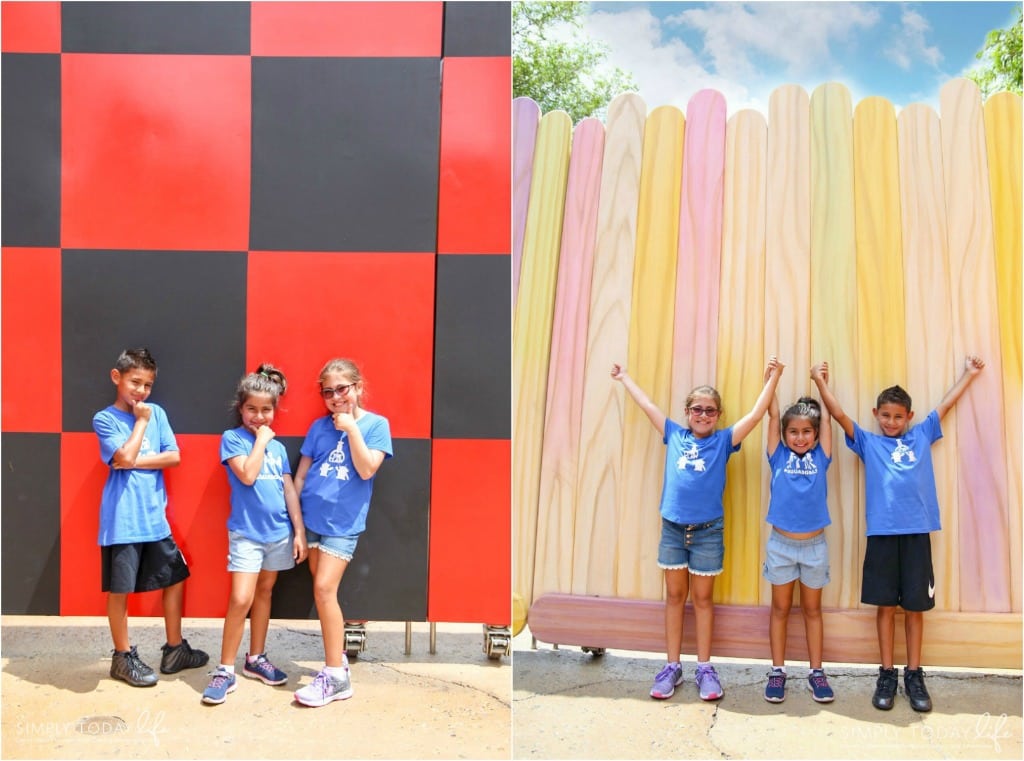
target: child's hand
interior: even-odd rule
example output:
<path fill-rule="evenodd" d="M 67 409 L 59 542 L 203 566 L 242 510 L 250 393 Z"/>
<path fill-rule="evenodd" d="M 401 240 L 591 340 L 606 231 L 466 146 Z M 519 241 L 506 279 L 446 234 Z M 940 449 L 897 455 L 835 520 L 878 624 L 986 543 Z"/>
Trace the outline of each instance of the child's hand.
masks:
<path fill-rule="evenodd" d="M 270 427 L 264 424 L 260 426 L 255 432 L 257 441 L 265 444 L 275 438 L 276 434 Z"/>
<path fill-rule="evenodd" d="M 132 409 L 134 415 L 136 419 L 142 419 L 147 421 L 151 419 L 152 411 L 151 406 L 142 401 L 137 401 Z"/>
<path fill-rule="evenodd" d="M 612 367 L 611 373 L 611 377 L 615 380 L 622 381 L 626 374 L 625 370 L 620 364 L 615 363 Z"/>
<path fill-rule="evenodd" d="M 293 541 L 293 557 L 296 563 L 300 563 L 307 559 L 308 549 L 304 533 L 303 531 L 300 535 L 297 533 Z"/>
<path fill-rule="evenodd" d="M 336 430 L 350 432 L 352 428 L 356 425 L 355 418 L 352 413 L 351 409 L 351 405 L 347 405 L 340 411 L 333 415 L 333 420 Z"/>
<path fill-rule="evenodd" d="M 971 375 L 975 375 L 981 371 L 985 366 L 985 362 L 979 357 L 975 355 L 968 355 L 965 361 L 965 371 Z"/>
<path fill-rule="evenodd" d="M 829 380 L 829 371 L 827 362 L 821 362 L 812 366 L 810 373 L 810 377 L 815 380 L 820 380 L 827 385 Z"/>
<path fill-rule="evenodd" d="M 784 364 L 780 363 L 775 355 L 770 355 L 768 364 L 765 370 L 764 377 L 764 381 L 767 382 L 774 374 L 781 375 L 785 366 Z"/>

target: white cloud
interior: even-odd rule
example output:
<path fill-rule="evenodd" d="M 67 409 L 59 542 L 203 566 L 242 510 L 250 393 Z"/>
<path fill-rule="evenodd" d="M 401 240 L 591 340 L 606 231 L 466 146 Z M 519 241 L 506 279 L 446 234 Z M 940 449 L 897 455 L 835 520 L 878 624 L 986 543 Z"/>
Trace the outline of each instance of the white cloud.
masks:
<path fill-rule="evenodd" d="M 900 25 L 884 51 L 884 55 L 904 71 L 909 71 L 916 60 L 920 60 L 937 69 L 943 59 L 943 55 L 937 46 L 927 44 L 926 40 L 931 27 L 927 20 L 915 11 L 904 8 L 901 14 Z"/>

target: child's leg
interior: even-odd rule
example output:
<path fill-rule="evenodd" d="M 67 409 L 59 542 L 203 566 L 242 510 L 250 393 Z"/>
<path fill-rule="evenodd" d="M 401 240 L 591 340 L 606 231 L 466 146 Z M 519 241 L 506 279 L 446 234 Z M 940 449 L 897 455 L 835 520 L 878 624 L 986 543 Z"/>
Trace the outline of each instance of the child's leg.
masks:
<path fill-rule="evenodd" d="M 244 633 L 246 615 L 252 606 L 257 577 L 257 573 L 231 572 L 231 591 L 227 610 L 224 621 L 221 656 L 221 665 L 233 665 Z"/>
<path fill-rule="evenodd" d="M 665 569 L 666 597 L 665 614 L 666 648 L 667 659 L 669 663 L 679 662 L 681 656 L 684 621 L 684 608 L 689 586 L 689 570 L 684 569 Z"/>
<path fill-rule="evenodd" d="M 310 551 L 310 557 L 316 554 L 320 557 L 310 566 L 313 573 L 313 591 L 324 642 L 326 666 L 339 668 L 343 665 L 344 639 L 344 619 L 337 597 L 338 588 L 349 561 L 342 559 L 321 551 Z"/>
<path fill-rule="evenodd" d="M 108 593 L 107 606 L 107 612 L 109 625 L 115 650 L 119 652 L 127 652 L 130 647 L 127 616 L 127 593 Z"/>
<path fill-rule="evenodd" d="M 886 669 L 893 669 L 894 651 L 894 635 L 896 606 L 878 606 L 876 617 L 876 624 L 881 660 L 881 666 Z"/>
<path fill-rule="evenodd" d="M 182 643 L 182 629 L 181 624 L 183 612 L 183 602 L 184 580 L 164 589 L 162 595 L 163 610 L 165 623 L 166 643 L 172 647 Z"/>
<path fill-rule="evenodd" d="M 921 658 L 923 635 L 923 611 L 905 611 L 905 631 L 907 650 L 907 670 L 918 670 L 921 666 Z"/>
<path fill-rule="evenodd" d="M 715 576 L 707 575 L 691 574 L 690 584 L 691 598 L 694 607 L 695 627 L 697 650 L 697 660 L 702 663 L 710 660 L 713 628 L 713 587 Z"/>
<path fill-rule="evenodd" d="M 772 592 L 769 633 L 771 655 L 773 666 L 781 667 L 785 666 L 785 650 L 789 617 L 791 609 L 793 592 L 795 581 L 786 584 L 772 585 Z"/>
<path fill-rule="evenodd" d="M 823 626 L 821 612 L 821 605 L 822 589 L 808 587 L 801 582 L 800 591 L 800 606 L 804 617 L 806 638 L 809 656 L 809 664 L 811 669 L 822 669 L 823 633 Z"/>
<path fill-rule="evenodd" d="M 278 572 L 262 570 L 257 577 L 255 587 L 255 595 L 252 601 L 250 616 L 250 655 L 264 653 L 266 649 L 266 642 L 270 616 L 272 593 Z"/>

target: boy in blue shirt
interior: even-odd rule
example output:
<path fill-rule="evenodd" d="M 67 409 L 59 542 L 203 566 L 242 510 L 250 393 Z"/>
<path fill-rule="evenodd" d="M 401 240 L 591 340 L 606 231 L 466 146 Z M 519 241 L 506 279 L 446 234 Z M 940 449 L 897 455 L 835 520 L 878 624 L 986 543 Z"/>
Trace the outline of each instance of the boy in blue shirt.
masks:
<path fill-rule="evenodd" d="M 910 427 L 914 415 L 909 394 L 897 385 L 881 391 L 872 412 L 883 434 L 867 433 L 846 414 L 827 385 L 827 363 L 816 366 L 812 374 L 824 404 L 845 433 L 847 446 L 863 460 L 865 468 L 867 542 L 862 581 L 862 603 L 877 605 L 877 629 L 882 663 L 872 702 L 877 709 L 891 710 L 898 685 L 898 673 L 893 663 L 896 606 L 904 608 L 908 664 L 904 671 L 904 689 L 914 711 L 928 712 L 933 706 L 925 686 L 921 660 L 923 632 L 923 612 L 934 607 L 934 578 L 931 559 L 930 532 L 940 530 L 939 512 L 930 450 L 933 443 L 942 436 L 940 422 L 985 365 L 979 357 L 968 355 L 963 373 L 923 422 Z"/>
<path fill-rule="evenodd" d="M 129 593 L 163 589 L 163 604 L 167 642 L 162 648 L 161 673 L 173 673 L 207 664 L 208 654 L 191 648 L 181 635 L 184 580 L 189 576 L 188 567 L 173 538 L 165 513 L 167 499 L 162 470 L 180 464 L 180 454 L 165 412 L 157 404 L 147 404 L 157 372 L 156 362 L 146 348 L 123 350 L 109 376 L 117 389 L 116 402 L 95 414 L 92 425 L 99 439 L 101 459 L 110 469 L 101 500 L 99 535 L 102 563 L 102 591 L 108 593 L 107 612 L 114 648 L 110 676 L 136 686 L 152 686 L 158 681 L 153 669 L 142 661 L 128 636 L 127 603 Z"/>

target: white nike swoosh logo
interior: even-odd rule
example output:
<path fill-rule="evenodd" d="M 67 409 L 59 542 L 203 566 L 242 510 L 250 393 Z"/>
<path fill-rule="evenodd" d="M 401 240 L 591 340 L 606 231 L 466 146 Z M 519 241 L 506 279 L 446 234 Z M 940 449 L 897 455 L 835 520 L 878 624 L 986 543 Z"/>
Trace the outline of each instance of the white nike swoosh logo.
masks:
<path fill-rule="evenodd" d="M 929 583 L 928 588 L 928 594 L 929 598 L 934 598 L 935 586 L 931 583 Z"/>

